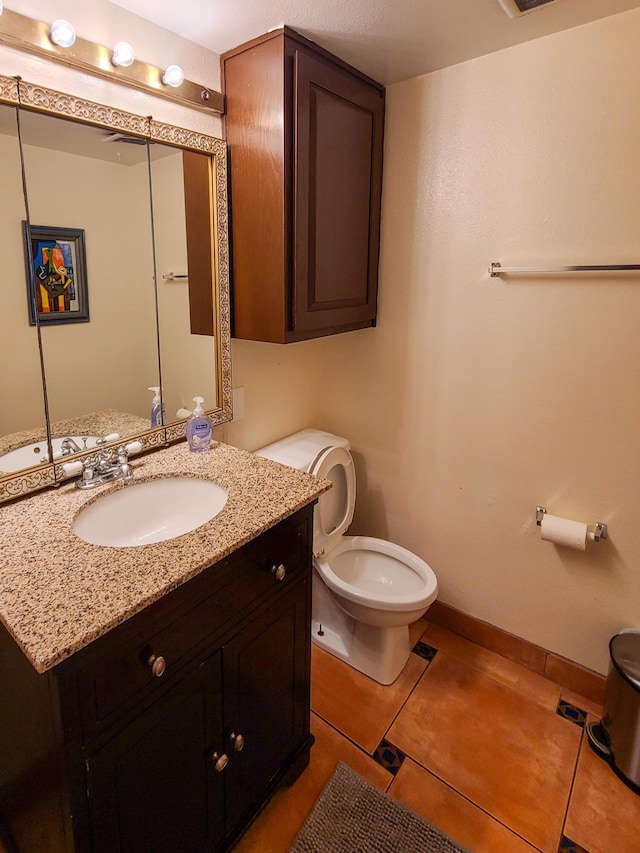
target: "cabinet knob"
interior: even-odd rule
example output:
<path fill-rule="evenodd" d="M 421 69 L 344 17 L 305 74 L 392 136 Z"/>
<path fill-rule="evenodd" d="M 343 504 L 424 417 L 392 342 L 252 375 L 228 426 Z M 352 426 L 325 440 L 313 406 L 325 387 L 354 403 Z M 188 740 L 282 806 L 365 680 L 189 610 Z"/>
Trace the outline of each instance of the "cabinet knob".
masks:
<path fill-rule="evenodd" d="M 271 571 L 275 576 L 278 581 L 284 580 L 286 574 L 286 570 L 285 565 L 281 564 L 277 566 L 273 565 Z"/>
<path fill-rule="evenodd" d="M 211 757 L 214 764 L 215 770 L 218 772 L 222 772 L 227 765 L 229 760 L 227 755 L 225 754 L 220 755 L 216 752 L 214 752 Z"/>
<path fill-rule="evenodd" d="M 239 752 L 243 749 L 245 744 L 244 737 L 240 734 L 236 734 L 232 732 L 229 737 L 233 745 L 235 750 Z"/>
<path fill-rule="evenodd" d="M 162 676 L 165 671 L 166 667 L 166 663 L 165 658 L 161 656 L 151 655 L 147 661 L 151 669 L 152 674 L 154 677 L 158 677 Z"/>

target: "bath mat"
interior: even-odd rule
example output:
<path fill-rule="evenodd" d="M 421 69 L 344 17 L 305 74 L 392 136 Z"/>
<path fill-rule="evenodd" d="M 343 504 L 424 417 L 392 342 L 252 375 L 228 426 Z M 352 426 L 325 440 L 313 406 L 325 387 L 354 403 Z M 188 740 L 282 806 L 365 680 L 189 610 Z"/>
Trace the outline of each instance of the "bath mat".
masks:
<path fill-rule="evenodd" d="M 287 853 L 470 853 L 439 830 L 389 796 L 374 787 L 344 763 L 340 762 Z"/>

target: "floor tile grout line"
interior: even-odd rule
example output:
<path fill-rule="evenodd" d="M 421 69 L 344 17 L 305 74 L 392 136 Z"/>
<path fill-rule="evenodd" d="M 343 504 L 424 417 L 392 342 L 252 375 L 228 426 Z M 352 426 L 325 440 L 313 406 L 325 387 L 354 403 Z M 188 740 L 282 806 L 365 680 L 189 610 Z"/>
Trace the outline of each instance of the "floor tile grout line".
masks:
<path fill-rule="evenodd" d="M 387 739 L 388 733 L 411 697 L 417 688 L 422 679 L 429 670 L 433 661 L 439 652 L 439 650 L 436 650 L 436 654 L 431 660 L 426 662 L 425 668 L 405 698 L 402 704 L 385 730 L 383 735 L 383 739 Z M 413 655 L 420 660 L 426 660 L 419 655 Z M 412 651 L 411 654 L 415 654 Z"/>
<path fill-rule="evenodd" d="M 579 762 L 583 747 L 590 748 L 586 742 L 586 725 L 582 730 L 575 761 L 573 772 L 562 823 L 561 834 L 558 845 L 558 850 L 560 850 L 560 846 L 562 842 L 562 837 L 569 837 L 566 833 L 566 825 L 570 808 L 574 787 L 577 777 Z"/>
<path fill-rule="evenodd" d="M 395 748 L 400 749 L 389 737 L 389 732 L 420 683 L 427 673 L 438 654 L 451 658 L 488 678 L 517 696 L 523 701 L 536 705 L 542 712 L 553 714 L 576 726 L 576 723 L 557 714 L 557 711 L 537 703 L 512 687 L 502 682 L 483 670 L 438 649 L 430 643 L 427 643 L 437 652 L 430 661 L 412 651 L 411 654 L 420 659 L 426 661 L 426 666 L 407 695 L 396 713 L 383 733 L 382 738 L 371 753 L 343 732 L 338 727 L 315 710 L 313 712 L 343 738 L 354 746 L 363 754 L 375 761 L 374 754 L 383 740 Z M 472 800 L 413 756 L 401 750 L 404 755 L 412 760 L 415 764 L 438 780 L 449 789 L 527 844 L 534 850 L 544 853 L 540 848 L 490 812 Z M 585 730 L 583 727 L 580 739 L 566 805 L 563 815 L 557 849 L 559 850 L 564 832 L 583 739 Z M 380 764 L 389 774 L 389 781 L 385 789 L 388 794 L 392 788 L 396 775 Z M 561 701 L 561 690 L 557 702 Z"/>
<path fill-rule="evenodd" d="M 422 764 L 413 756 L 402 751 L 404 755 L 425 772 L 432 776 L 456 795 L 500 825 L 513 835 L 521 840 L 539 853 L 545 853 L 541 849 L 528 839 L 464 794 L 456 789 L 452 784 L 441 777 L 431 769 Z M 343 732 L 334 724 L 321 715 L 318 711 L 312 709 L 313 713 L 342 738 L 351 744 L 361 753 L 375 762 L 375 758 L 356 742 Z M 376 762 L 389 776 L 389 781 L 384 792 L 390 795 L 397 774 L 393 774 L 382 765 Z M 428 664 L 418 682 L 429 668 Z M 385 741 L 388 728 L 383 737 Z M 405 701 L 409 700 L 410 693 Z M 396 801 L 402 803 L 401 799 Z"/>
<path fill-rule="evenodd" d="M 426 766 L 413 756 L 403 752 L 403 754 L 424 771 L 433 777 L 455 794 L 491 819 L 539 853 L 545 853 L 539 847 L 487 810 L 458 790 L 450 783 Z M 342 738 L 353 746 L 361 753 L 375 762 L 375 758 L 356 742 L 343 732 L 334 724 L 323 716 L 319 712 L 312 709 L 313 713 Z M 384 790 L 387 794 L 391 795 L 391 790 L 397 774 L 393 774 L 382 765 L 376 762 L 380 767 L 388 773 L 389 777 L 388 783 Z M 429 667 L 427 666 L 420 678 L 425 674 Z M 385 741 L 388 728 L 383 737 Z M 407 697 L 407 702 L 411 693 Z"/>
<path fill-rule="evenodd" d="M 555 713 L 555 708 L 552 712 L 545 704 L 534 702 L 527 693 L 522 692 L 510 684 L 498 678 L 489 671 L 476 664 L 463 656 L 459 656 L 449 651 L 441 651 L 443 655 L 462 664 L 486 677 L 515 694 L 524 700 L 535 704 L 543 710 L 548 712 Z M 544 680 L 558 689 L 559 693 L 556 702 L 556 707 L 562 697 L 562 690 L 567 689 L 558 684 L 545 676 L 541 675 Z M 474 644 L 483 650 L 484 647 Z M 491 653 L 499 656 L 496 651 Z M 473 642 L 468 639 L 467 642 Z M 521 663 L 516 665 L 522 666 Z M 493 651 L 484 649 L 488 651 Z"/>
<path fill-rule="evenodd" d="M 372 754 L 371 754 L 359 744 L 342 731 L 334 724 L 312 708 L 312 712 L 342 738 L 356 748 L 357 750 L 379 766 L 389 774 L 389 781 L 384 791 L 388 791 L 389 788 L 394 777 L 392 773 L 380 763 L 376 761 Z M 377 749 L 379 744 L 374 748 Z"/>
<path fill-rule="evenodd" d="M 422 769 L 433 776 L 452 791 L 457 794 L 485 814 L 491 819 L 498 823 L 514 835 L 521 839 L 533 849 L 545 853 L 532 842 L 520 834 L 497 817 L 469 798 L 432 770 L 424 765 L 413 756 L 401 750 L 405 756 L 409 758 Z M 427 662 L 427 665 L 406 698 L 383 735 L 383 739 L 395 748 L 400 749 L 394 742 L 389 739 L 388 734 L 395 721 L 402 711 L 419 684 L 430 668 L 433 662 L 441 651 L 436 649 L 436 653 L 431 660 Z M 542 711 L 548 713 L 556 714 L 556 712 L 535 703 L 530 699 L 507 685 L 504 684 L 480 669 L 449 655 L 452 660 L 456 660 L 460 663 L 491 679 L 498 684 L 504 687 L 520 697 L 525 701 L 535 704 Z M 584 728 L 581 735 L 577 757 L 568 797 L 566 808 L 561 826 L 561 831 L 560 842 L 565 831 L 564 830 L 569 804 L 577 770 L 577 763 L 580 752 L 580 747 L 584 733 Z M 389 789 L 391 788 L 396 777 L 392 774 L 392 780 L 390 784 Z M 442 652 L 446 659 L 447 653 Z M 566 720 L 574 725 L 571 720 Z M 435 648 L 430 642 L 431 648 Z"/>
<path fill-rule="evenodd" d="M 484 814 L 491 820 L 503 827 L 510 833 L 521 840 L 535 851 L 539 853 L 546 853 L 541 848 L 517 831 L 466 795 L 445 779 L 440 776 L 432 769 L 427 767 L 410 754 L 405 756 L 424 771 L 436 779 L 443 785 L 459 797 Z M 397 774 L 392 777 L 392 781 L 389 790 L 389 794 L 397 775 Z"/>
<path fill-rule="evenodd" d="M 467 637 L 443 626 L 439 626 L 435 623 L 428 623 L 427 627 L 418 640 L 435 648 L 426 636 L 429 625 L 433 625 L 451 633 L 483 651 L 490 653 L 522 668 L 528 672 L 540 677 L 559 691 L 557 702 L 563 701 L 563 693 L 568 692 L 585 701 L 587 705 L 598 705 L 598 703 L 576 690 L 551 678 L 543 672 L 538 672 L 530 669 L 521 662 L 514 660 Z M 459 656 L 448 650 L 442 653 L 495 681 L 528 701 L 534 701 L 525 693 L 521 692 L 511 685 L 495 677 L 489 672 L 463 656 Z M 588 708 L 580 708 L 588 713 L 596 714 Z M 537 705 L 545 710 L 549 710 L 545 704 Z"/>

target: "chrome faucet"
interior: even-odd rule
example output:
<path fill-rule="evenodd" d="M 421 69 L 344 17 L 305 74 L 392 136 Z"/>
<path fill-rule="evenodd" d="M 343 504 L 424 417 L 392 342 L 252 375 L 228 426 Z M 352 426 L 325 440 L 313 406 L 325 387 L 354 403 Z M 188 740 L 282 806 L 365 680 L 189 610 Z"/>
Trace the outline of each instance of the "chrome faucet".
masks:
<path fill-rule="evenodd" d="M 83 461 L 82 477 L 75 483 L 77 487 L 83 489 L 89 489 L 120 478 L 126 485 L 133 481 L 133 469 L 128 460 L 128 453 L 126 447 L 120 446 L 115 452 L 108 450 L 101 450 L 96 456 L 92 455 Z"/>
<path fill-rule="evenodd" d="M 65 456 L 69 455 L 75 452 L 80 453 L 87 449 L 86 444 L 88 438 L 83 438 L 84 447 L 82 449 L 74 439 L 70 437 L 65 437 L 61 443 L 61 447 L 62 455 Z"/>

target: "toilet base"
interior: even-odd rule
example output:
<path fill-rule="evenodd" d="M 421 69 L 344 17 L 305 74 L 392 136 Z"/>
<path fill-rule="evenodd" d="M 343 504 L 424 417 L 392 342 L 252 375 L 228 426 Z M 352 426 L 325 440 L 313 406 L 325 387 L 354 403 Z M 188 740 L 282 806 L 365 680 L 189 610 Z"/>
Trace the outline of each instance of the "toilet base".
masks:
<path fill-rule="evenodd" d="M 314 571 L 313 584 L 313 609 L 311 633 L 313 643 L 379 683 L 386 686 L 394 682 L 406 664 L 411 650 L 408 625 L 382 628 L 365 624 L 354 619 L 342 611 L 327 588 Z"/>

